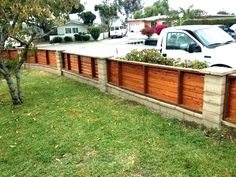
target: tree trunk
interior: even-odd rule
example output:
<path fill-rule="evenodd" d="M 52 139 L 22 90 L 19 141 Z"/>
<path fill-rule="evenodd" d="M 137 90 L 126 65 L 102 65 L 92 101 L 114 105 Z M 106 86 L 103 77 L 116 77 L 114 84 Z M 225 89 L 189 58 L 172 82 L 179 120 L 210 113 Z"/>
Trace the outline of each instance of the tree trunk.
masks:
<path fill-rule="evenodd" d="M 14 85 L 13 79 L 11 77 L 10 72 L 7 68 L 4 62 L 2 62 L 4 61 L 0 59 L 0 69 L 1 73 L 6 81 L 7 81 L 8 88 L 10 93 L 13 105 L 20 105 L 22 103 L 18 96 L 15 88 Z"/>
<path fill-rule="evenodd" d="M 21 84 L 21 76 L 20 71 L 21 67 L 26 59 L 27 59 L 28 52 L 28 48 L 29 48 L 27 44 L 26 46 L 21 54 L 21 56 L 18 64 L 15 71 L 16 83 L 17 91 L 17 95 L 19 99 L 21 102 L 22 103 L 23 103 L 23 99 L 21 93 L 22 93 Z"/>
<path fill-rule="evenodd" d="M 21 105 L 22 103 L 21 99 L 20 99 L 16 93 L 16 90 L 14 86 L 13 80 L 10 75 L 11 74 L 8 74 L 4 76 L 4 77 L 7 82 L 7 83 L 10 93 L 12 100 L 13 105 Z"/>

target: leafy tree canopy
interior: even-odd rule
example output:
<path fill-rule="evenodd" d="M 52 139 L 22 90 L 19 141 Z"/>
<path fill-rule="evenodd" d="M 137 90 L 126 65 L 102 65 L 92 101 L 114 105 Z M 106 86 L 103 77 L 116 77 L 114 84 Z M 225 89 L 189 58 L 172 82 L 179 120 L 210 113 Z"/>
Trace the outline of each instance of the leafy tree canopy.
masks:
<path fill-rule="evenodd" d="M 96 15 L 91 12 L 92 11 L 86 11 L 88 12 L 83 12 L 79 15 L 83 21 L 85 25 L 92 25 L 95 19 L 96 19 Z"/>
<path fill-rule="evenodd" d="M 128 19 L 130 15 L 130 14 L 134 13 L 134 12 L 139 10 L 143 8 L 142 1 L 143 0 L 115 0 L 116 5 L 117 3 L 118 10 L 122 13 L 123 10 L 126 16 L 126 19 Z"/>

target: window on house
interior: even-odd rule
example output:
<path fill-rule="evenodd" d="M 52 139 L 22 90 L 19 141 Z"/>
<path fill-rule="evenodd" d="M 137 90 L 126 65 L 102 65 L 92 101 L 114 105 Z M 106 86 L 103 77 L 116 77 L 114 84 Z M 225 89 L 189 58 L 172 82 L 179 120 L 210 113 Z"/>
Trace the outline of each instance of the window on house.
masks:
<path fill-rule="evenodd" d="M 78 28 L 73 28 L 72 31 L 73 29 L 73 33 L 78 33 Z"/>
<path fill-rule="evenodd" d="M 65 33 L 67 34 L 72 33 L 71 30 L 71 28 L 65 28 Z"/>

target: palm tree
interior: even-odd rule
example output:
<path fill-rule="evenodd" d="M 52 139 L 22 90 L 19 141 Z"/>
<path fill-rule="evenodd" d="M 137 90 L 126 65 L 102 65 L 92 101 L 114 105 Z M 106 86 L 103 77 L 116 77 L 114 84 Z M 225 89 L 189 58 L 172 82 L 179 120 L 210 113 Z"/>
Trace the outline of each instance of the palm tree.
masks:
<path fill-rule="evenodd" d="M 180 8 L 180 13 L 182 13 L 183 17 L 182 16 L 183 20 L 185 20 L 192 19 L 206 15 L 206 12 L 203 10 L 199 9 L 195 9 L 194 10 L 193 5 L 190 6 L 186 9 Z"/>

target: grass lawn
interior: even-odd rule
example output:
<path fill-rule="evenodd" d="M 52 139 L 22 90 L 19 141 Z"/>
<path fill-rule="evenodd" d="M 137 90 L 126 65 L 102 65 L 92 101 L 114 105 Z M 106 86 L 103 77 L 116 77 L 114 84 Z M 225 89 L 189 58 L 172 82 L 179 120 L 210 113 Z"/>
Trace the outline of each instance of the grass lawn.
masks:
<path fill-rule="evenodd" d="M 62 77 L 55 76 L 42 72 L 23 72 L 23 92 L 25 103 L 21 106 L 15 107 L 11 106 L 5 82 L 0 82 L 0 176 L 10 176 L 21 177 L 36 176 L 43 177 L 53 176 L 58 177 L 63 176 L 67 177 L 80 176 L 112 176 L 116 177 L 131 176 L 135 177 L 150 176 L 180 176 L 228 176 L 236 176 L 236 145 L 229 140 L 217 137 L 206 137 L 204 128 L 188 128 L 176 120 L 167 120 L 144 106 L 120 99 L 100 92 L 96 89 Z"/>

